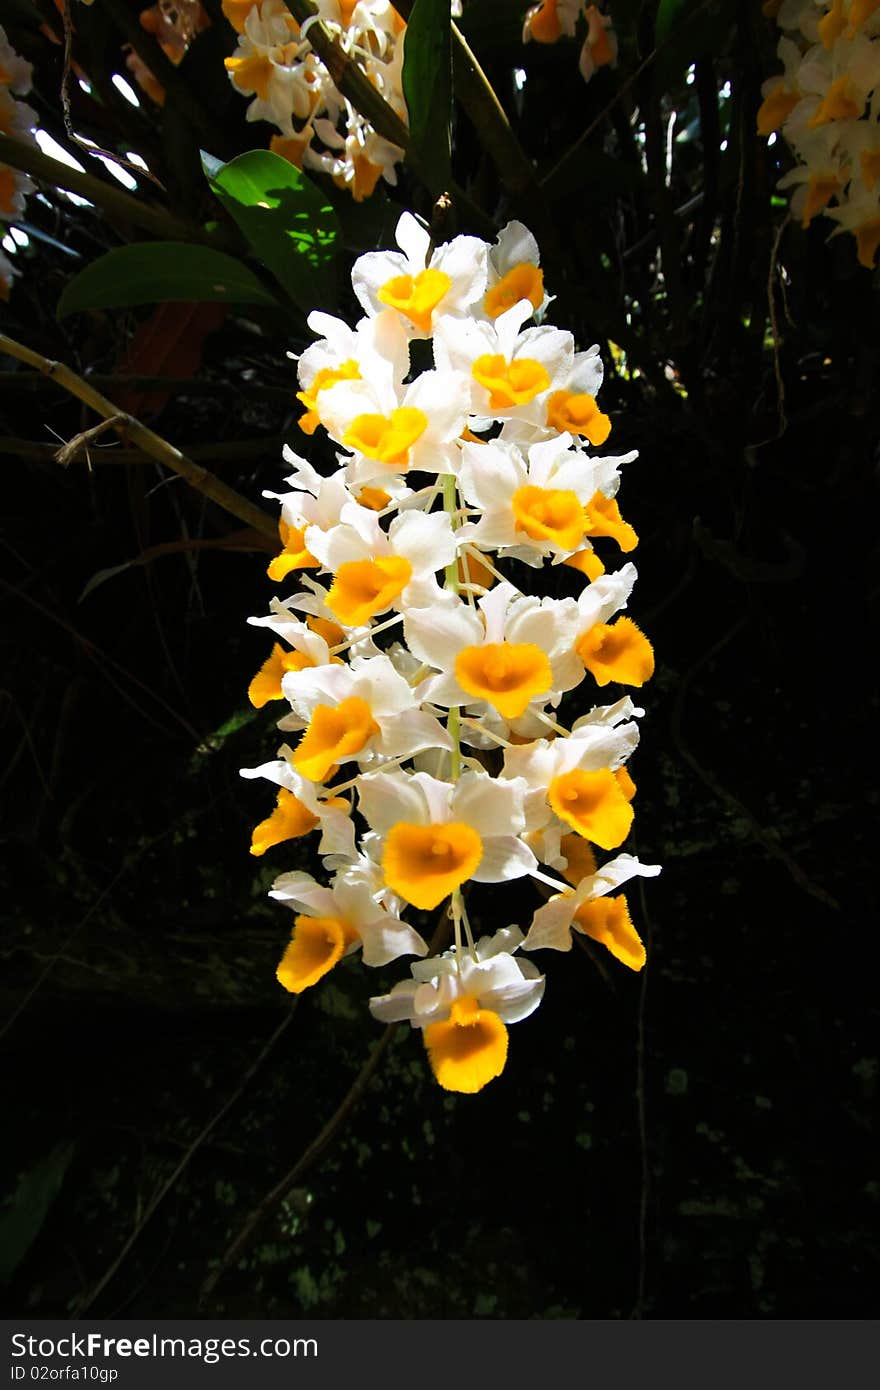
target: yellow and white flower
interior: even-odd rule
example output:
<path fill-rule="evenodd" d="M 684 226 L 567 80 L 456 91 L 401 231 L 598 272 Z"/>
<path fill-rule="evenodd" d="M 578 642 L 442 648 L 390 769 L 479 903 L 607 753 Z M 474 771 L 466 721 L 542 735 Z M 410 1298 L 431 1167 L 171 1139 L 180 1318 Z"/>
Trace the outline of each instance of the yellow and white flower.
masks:
<path fill-rule="evenodd" d="M 374 1017 L 386 1023 L 406 1021 L 421 1031 L 433 1073 L 443 1089 L 468 1094 L 476 1093 L 503 1072 L 508 1050 L 507 1026 L 528 1017 L 537 1008 L 543 996 L 544 978 L 532 963 L 512 954 L 522 942 L 522 932 L 511 926 L 477 942 L 474 950 L 460 956 L 450 953 L 411 966 L 413 979 L 399 983 L 386 995 L 372 998 L 369 1005 Z"/>
<path fill-rule="evenodd" d="M 557 703 L 563 692 L 574 688 L 584 677 L 583 665 L 572 648 L 579 620 L 577 602 L 518 594 L 511 583 L 504 582 L 482 596 L 475 609 L 458 599 L 430 609 L 410 609 L 404 616 L 405 641 L 415 656 L 440 673 L 426 679 L 418 690 L 422 698 L 443 707 L 469 706 L 478 716 L 491 706 L 505 721 L 518 720 L 533 704 L 539 708 L 548 703 Z"/>
<path fill-rule="evenodd" d="M 285 744 L 280 750 L 280 758 L 252 769 L 240 769 L 240 775 L 250 779 L 263 778 L 279 786 L 275 808 L 254 830 L 250 853 L 259 857 L 274 845 L 305 836 L 316 830 L 320 831 L 318 850 L 321 855 L 340 855 L 349 860 L 356 857 L 354 828 L 351 817 L 351 802 L 331 791 L 321 796 L 314 783 L 301 775 L 292 765 L 292 750 Z"/>
<path fill-rule="evenodd" d="M 407 511 L 394 518 L 385 532 L 376 513 L 353 502 L 342 508 L 340 523 L 325 530 L 310 527 L 305 534 L 306 545 L 335 577 L 325 603 L 341 624 L 354 628 L 391 609 L 402 611 L 440 601 L 442 594 L 434 576 L 454 559 L 457 545 L 447 513 Z"/>
<path fill-rule="evenodd" d="M 400 252 L 372 252 L 360 257 L 351 273 L 354 293 L 368 315 L 377 315 L 389 308 L 397 312 L 410 337 L 423 338 L 430 337 L 438 322 L 450 316 L 465 316 L 485 295 L 488 278 L 488 246 L 473 236 L 460 236 L 431 252 L 430 232 L 409 213 L 403 213 L 394 232 Z"/>
<path fill-rule="evenodd" d="M 634 875 L 657 872 L 625 854 L 599 869 L 592 846 L 615 851 L 631 829 L 635 786 L 625 764 L 638 742 L 637 709 L 628 697 L 590 711 L 567 730 L 554 716 L 563 695 L 583 682 L 641 684 L 654 666 L 650 644 L 625 614 L 636 568 L 606 574 L 591 541 L 612 538 L 626 554 L 638 541 L 616 504 L 621 466 L 636 455 L 596 457 L 611 425 L 595 401 L 603 377 L 598 348 L 577 352 L 570 334 L 526 321 L 548 309 L 537 246 L 523 224 L 509 223 L 493 247 L 466 237 L 431 251 L 427 231 L 407 214 L 398 223 L 399 253 L 369 253 L 353 269 L 353 283 L 367 316 L 353 329 L 329 315 L 311 315 L 310 326 L 320 337 L 299 359 L 304 432 L 323 426 L 336 444 L 338 468 L 329 478 L 289 451 L 288 490 L 279 494 L 285 549 L 270 570 L 278 579 L 298 570 L 300 591 L 256 621 L 279 639 L 251 686 L 252 703 L 287 700 L 278 728 L 302 733 L 294 748 L 284 745 L 276 761 L 246 772 L 279 786 L 277 808 L 254 832 L 253 853 L 318 830 L 328 887 L 299 872 L 281 876 L 272 893 L 297 913 L 293 938 L 278 969 L 281 983 L 298 994 L 361 946 L 368 965 L 426 949 L 402 918 L 405 903 L 428 913 L 447 901 L 456 945 L 441 958 L 413 965 L 411 979 L 370 1003 L 377 1018 L 408 1019 L 422 1031 L 434 1075 L 447 1089 L 473 1094 L 503 1070 L 509 1024 L 533 1011 L 544 989 L 539 971 L 516 955 L 523 933 L 512 926 L 474 944 L 463 893 L 466 883 L 499 883 L 527 877 L 562 888 L 538 863 L 563 873 L 567 888 L 535 916 L 528 944 L 568 949 L 573 929 L 595 938 L 635 969 L 644 957 L 624 899 L 610 890 Z M 539 568 L 547 559 L 576 568 L 590 580 L 577 599 L 523 594 L 494 568 L 497 554 Z M 489 775 L 489 760 L 463 750 L 505 749 L 500 776 Z M 314 116 L 316 135 L 332 154 L 343 138 Z M 434 367 L 412 372 L 429 350 L 411 347 L 414 338 L 432 338 Z M 425 472 L 429 481 L 409 487 L 409 473 Z"/>
<path fill-rule="evenodd" d="M 578 932 L 606 946 L 614 956 L 632 969 L 641 969 L 645 962 L 645 949 L 631 921 L 625 896 L 611 897 L 615 889 L 635 876 L 652 877 L 660 873 L 660 866 L 643 864 L 634 856 L 622 853 L 581 881 L 577 887 L 554 896 L 535 913 L 523 944 L 524 950 L 549 949 L 570 951 L 572 943 L 572 932 Z"/>
<path fill-rule="evenodd" d="M 553 44 L 563 36 L 573 37 L 576 31 L 577 22 L 581 12 L 582 0 L 541 0 L 541 2 L 528 10 L 524 20 L 522 37 L 524 43 L 533 40 L 542 44 Z"/>
<path fill-rule="evenodd" d="M 517 221 L 511 221 L 499 232 L 495 245 L 489 248 L 488 263 L 488 283 L 481 307 L 484 315 L 492 321 L 524 299 L 532 304 L 534 314 L 540 320 L 553 298 L 546 293 L 540 263 L 540 253 L 536 240 L 524 225 Z"/>
<path fill-rule="evenodd" d="M 379 772 L 362 775 L 358 783 L 359 810 L 381 838 L 381 863 L 385 883 L 394 893 L 420 909 L 432 910 L 470 879 L 479 882 L 503 882 L 522 876 L 538 866 L 534 855 L 518 835 L 526 827 L 523 803 L 525 784 L 520 778 L 501 781 L 468 770 L 454 783 L 439 780 L 426 773 Z"/>
<path fill-rule="evenodd" d="M 779 188 L 796 187 L 791 203 L 792 211 L 806 228 L 818 214 L 826 216 L 839 224 L 834 232 L 848 230 L 856 237 L 859 263 L 870 269 L 875 265 L 880 241 L 880 139 L 876 138 L 880 116 L 880 5 L 871 0 L 819 0 L 807 5 L 782 4 L 776 21 L 789 32 L 780 39 L 778 51 L 786 72 L 763 85 L 764 101 L 758 113 L 758 133 L 768 134 L 780 127 L 798 162 L 779 182 Z"/>
<path fill-rule="evenodd" d="M 357 657 L 348 665 L 316 667 L 289 672 L 282 680 L 283 693 L 294 713 L 278 722 L 283 731 L 305 728 L 305 734 L 291 756 L 294 768 L 311 781 L 323 782 L 336 767 L 355 760 L 361 766 L 379 761 L 408 758 L 424 748 L 453 748 L 452 738 L 435 717 L 421 707 L 408 681 L 396 669 L 385 654 L 369 658 Z"/>
<path fill-rule="evenodd" d="M 461 450 L 460 488 L 465 501 L 480 512 L 480 520 L 462 525 L 458 538 L 488 551 L 502 551 L 533 566 L 540 566 L 548 556 L 555 564 L 582 548 L 591 522 L 585 509 L 597 490 L 617 487 L 616 461 L 590 457 L 571 447 L 573 437 L 563 433 L 524 449 L 503 438 L 482 444 L 465 443 Z"/>
<path fill-rule="evenodd" d="M 274 643 L 270 654 L 250 683 L 248 697 L 254 708 L 261 708 L 267 703 L 284 698 L 281 681 L 286 673 L 338 662 L 339 658 L 330 655 L 330 646 L 343 643 L 344 634 L 338 626 L 322 619 L 312 618 L 304 622 L 278 603 L 278 610 L 266 617 L 248 619 L 251 624 L 268 628 L 289 644 L 289 651 L 279 643 Z"/>
<path fill-rule="evenodd" d="M 523 299 L 491 321 L 445 318 L 438 323 L 434 339 L 434 354 L 438 367 L 458 373 L 466 380 L 470 399 L 470 413 L 486 420 L 516 419 L 541 427 L 547 426 L 546 402 L 551 392 L 564 386 L 574 367 L 574 342 L 570 333 L 546 325 L 523 330 L 523 326 L 535 311 L 529 299 Z"/>
<path fill-rule="evenodd" d="M 560 864 L 560 839 L 570 830 L 606 850 L 617 849 L 627 837 L 633 823 L 632 784 L 623 767 L 639 742 L 638 727 L 632 719 L 618 722 L 591 722 L 579 720 L 568 737 L 538 740 L 505 749 L 502 777 L 522 778 L 528 788 L 525 804 L 530 844 L 540 850 L 543 861 L 552 865 Z M 631 706 L 620 715 L 636 712 Z"/>
<path fill-rule="evenodd" d="M 421 936 L 395 913 L 376 902 L 370 877 L 352 866 L 337 875 L 329 888 L 322 886 L 310 874 L 294 871 L 275 880 L 269 896 L 298 912 L 291 941 L 285 951 L 276 973 L 278 980 L 289 992 L 298 993 L 318 982 L 343 957 L 361 948 L 364 963 L 372 967 L 381 967 L 405 955 L 425 956 L 428 948 Z"/>
<path fill-rule="evenodd" d="M 467 414 L 467 397 L 462 380 L 454 371 L 425 371 L 409 384 L 398 388 L 387 375 L 372 374 L 361 380 L 342 381 L 322 392 L 320 404 L 321 419 L 332 438 L 355 455 L 345 468 L 349 486 L 368 485 L 411 469 L 436 474 L 454 471 L 458 461 L 456 442 L 464 428 Z"/>
<path fill-rule="evenodd" d="M 340 319 L 320 311 L 309 314 L 308 325 L 313 332 L 325 335 L 301 353 L 298 364 L 300 391 L 296 394 L 307 410 L 298 422 L 305 433 L 312 434 L 321 421 L 320 399 L 323 392 L 342 381 L 363 379 L 363 375 L 387 375 L 396 387 L 401 385 L 409 369 L 408 338 L 396 313 L 389 311 L 374 317 L 362 318 L 353 331 Z M 370 363 L 366 373 L 361 365 L 363 359 Z"/>

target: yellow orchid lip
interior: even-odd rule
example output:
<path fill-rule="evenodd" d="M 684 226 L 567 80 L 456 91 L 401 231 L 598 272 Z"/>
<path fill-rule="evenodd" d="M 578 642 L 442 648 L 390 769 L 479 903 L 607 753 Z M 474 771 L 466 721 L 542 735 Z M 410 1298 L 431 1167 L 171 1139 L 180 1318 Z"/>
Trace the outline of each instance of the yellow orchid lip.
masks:
<path fill-rule="evenodd" d="M 604 444 L 611 431 L 610 417 L 600 411 L 594 397 L 586 393 L 576 393 L 560 390 L 551 394 L 547 403 L 547 425 L 561 432 L 585 436 L 595 447 Z"/>
<path fill-rule="evenodd" d="M 389 556 L 371 560 L 345 562 L 339 566 L 326 601 L 328 607 L 345 626 L 360 626 L 389 607 L 408 584 L 412 576 L 412 566 L 406 558 L 399 556 Z"/>
<path fill-rule="evenodd" d="M 224 58 L 224 65 L 230 74 L 235 85 L 244 91 L 254 91 L 261 101 L 268 101 L 269 85 L 273 72 L 273 65 L 268 56 L 255 54 L 245 56 Z"/>
<path fill-rule="evenodd" d="M 561 837 L 560 849 L 566 860 L 566 868 L 562 871 L 564 878 L 576 888 L 583 878 L 595 874 L 598 867 L 595 855 L 587 842 L 578 833 L 569 833 Z"/>
<path fill-rule="evenodd" d="M 627 553 L 635 549 L 638 543 L 638 537 L 633 527 L 622 519 L 616 499 L 607 497 L 598 490 L 586 505 L 586 535 L 591 537 L 602 536 L 614 539 L 623 553 Z"/>
<path fill-rule="evenodd" d="M 591 582 L 605 573 L 605 567 L 600 559 L 592 549 L 585 547 L 563 560 L 563 564 L 574 569 L 583 574 Z"/>
<path fill-rule="evenodd" d="M 267 569 L 268 577 L 278 583 L 295 569 L 319 567 L 320 562 L 308 551 L 304 539 L 306 527 L 296 527 L 279 518 L 279 534 L 284 548 L 281 553 L 272 560 Z"/>
<path fill-rule="evenodd" d="M 281 684 L 283 675 L 291 671 L 299 671 L 315 665 L 314 661 L 304 653 L 295 650 L 287 652 L 280 644 L 275 643 L 270 654 L 250 683 L 248 690 L 248 698 L 255 708 L 260 709 L 268 702 L 284 698 Z"/>
<path fill-rule="evenodd" d="M 506 720 L 522 716 L 533 697 L 549 692 L 552 684 L 552 668 L 548 657 L 537 645 L 529 643 L 510 643 L 505 641 L 462 648 L 455 660 L 455 677 L 462 689 L 477 698 L 489 702 Z"/>
<path fill-rule="evenodd" d="M 481 836 L 465 822 L 448 822 L 418 825 L 407 822 L 396 822 L 386 836 L 382 864 L 385 880 L 390 888 L 418 908 L 429 910 L 437 906 L 476 871 L 482 858 L 483 850 Z"/>
<path fill-rule="evenodd" d="M 583 903 L 576 912 L 573 919 L 574 928 L 604 946 L 619 960 L 633 970 L 641 970 L 646 960 L 645 948 L 632 923 L 626 898 L 622 895 L 614 898 L 602 897 Z"/>
<path fill-rule="evenodd" d="M 767 136 L 780 129 L 801 99 L 801 94 L 797 91 L 789 90 L 781 83 L 764 98 L 757 114 L 757 133 L 761 136 Z"/>
<path fill-rule="evenodd" d="M 563 551 L 573 551 L 583 539 L 586 523 L 584 509 L 574 490 L 546 489 L 531 485 L 523 485 L 512 494 L 511 503 L 517 529 L 525 532 L 531 539 L 551 542 Z"/>
<path fill-rule="evenodd" d="M 372 486 L 363 486 L 357 496 L 357 501 L 359 505 L 373 511 L 382 512 L 392 501 L 391 495 L 383 489 Z"/>
<path fill-rule="evenodd" d="M 557 816 L 585 838 L 607 850 L 617 848 L 629 833 L 634 817 L 633 811 L 613 772 L 606 768 L 596 771 L 572 770 L 553 779 L 548 789 L 548 802 Z"/>
<path fill-rule="evenodd" d="M 627 685 L 642 686 L 654 672 L 654 654 L 651 644 L 634 622 L 626 616 L 621 616 L 612 624 L 597 623 L 580 636 L 574 647 L 586 667 L 594 677 L 598 685 L 603 686 L 613 680 Z"/>
<path fill-rule="evenodd" d="M 381 303 L 397 310 L 412 322 L 420 331 L 429 332 L 431 328 L 433 311 L 451 288 L 452 280 L 445 272 L 429 268 L 419 272 L 414 278 L 406 274 L 390 278 L 378 291 L 377 297 Z"/>
<path fill-rule="evenodd" d="M 858 262 L 867 269 L 873 269 L 876 262 L 877 252 L 880 245 L 880 216 L 867 220 L 855 229 L 858 252 Z"/>
<path fill-rule="evenodd" d="M 289 790 L 283 788 L 278 791 L 275 810 L 254 829 L 250 849 L 251 855 L 260 856 L 271 847 L 289 839 L 298 838 L 311 832 L 319 823 L 319 817 L 313 813 Z"/>
<path fill-rule="evenodd" d="M 811 130 L 831 121 L 858 119 L 864 111 L 865 101 L 860 95 L 850 77 L 846 73 L 832 82 L 827 92 L 807 124 Z"/>
<path fill-rule="evenodd" d="M 295 918 L 294 933 L 276 972 L 276 979 L 290 992 L 296 994 L 315 984 L 332 969 L 349 947 L 360 938 L 355 929 L 344 919 L 336 917 L 315 917 L 300 915 Z"/>
<path fill-rule="evenodd" d="M 540 308 L 544 298 L 543 272 L 531 262 L 523 262 L 510 269 L 484 296 L 484 310 L 490 318 L 495 319 L 522 300 L 527 298 L 536 310 Z"/>
<path fill-rule="evenodd" d="M 355 417 L 343 435 L 342 443 L 347 447 L 362 453 L 365 457 L 394 466 L 408 466 L 409 451 L 428 428 L 428 417 L 420 410 L 414 407 L 399 407 L 386 416 L 376 413 L 364 413 Z"/>
<path fill-rule="evenodd" d="M 293 765 L 301 775 L 314 782 L 323 782 L 343 757 L 354 755 L 362 750 L 371 737 L 380 732 L 379 726 L 373 718 L 369 704 L 359 697 L 353 696 L 344 700 L 337 706 L 318 705 L 314 710 L 311 720 L 293 755 Z"/>
<path fill-rule="evenodd" d="M 804 229 L 808 227 L 813 218 L 825 209 L 833 197 L 841 193 L 844 186 L 843 182 L 834 175 L 812 175 L 808 180 L 806 197 L 802 213 L 801 225 Z"/>
<path fill-rule="evenodd" d="M 508 1050 L 508 1031 L 500 1017 L 493 1011 L 481 1008 L 475 997 L 464 995 L 452 1003 L 449 1020 L 429 1025 L 424 1032 L 424 1040 L 432 1070 L 441 1087 L 452 1092 L 474 1094 L 503 1072 Z"/>
<path fill-rule="evenodd" d="M 544 366 L 536 360 L 524 358 L 507 361 L 501 354 L 483 354 L 472 363 L 472 374 L 475 380 L 490 392 L 489 406 L 493 410 L 501 410 L 527 404 L 550 386 L 551 380 Z"/>
<path fill-rule="evenodd" d="M 527 17 L 528 31 L 532 39 L 536 42 L 549 45 L 557 42 L 561 36 L 562 32 L 561 23 L 557 12 L 558 0 L 541 0 L 541 2 L 528 11 Z"/>

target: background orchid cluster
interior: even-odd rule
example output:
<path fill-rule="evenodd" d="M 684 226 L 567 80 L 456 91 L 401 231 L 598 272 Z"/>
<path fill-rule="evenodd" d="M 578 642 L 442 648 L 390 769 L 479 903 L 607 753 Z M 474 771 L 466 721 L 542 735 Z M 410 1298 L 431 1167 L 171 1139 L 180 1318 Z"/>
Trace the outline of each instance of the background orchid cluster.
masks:
<path fill-rule="evenodd" d="M 270 148 L 300 167 L 321 171 L 360 201 L 372 194 L 380 177 L 393 186 L 402 151 L 381 136 L 338 90 L 329 71 L 308 40 L 309 20 L 300 26 L 282 0 L 223 0 L 223 13 L 239 34 L 238 49 L 225 61 L 232 83 L 240 92 L 252 97 L 247 114 L 249 121 L 266 120 L 277 126 L 280 134 L 272 137 Z M 346 55 L 355 56 L 373 85 L 396 114 L 406 121 L 406 106 L 402 89 L 403 46 L 401 40 L 406 26 L 388 0 L 318 0 L 316 19 L 323 21 Z"/>
<path fill-rule="evenodd" d="M 598 68 L 617 64 L 618 44 L 611 16 L 602 12 L 596 4 L 584 4 L 582 0 L 542 0 L 527 11 L 523 25 L 523 42 L 534 41 L 541 44 L 553 44 L 563 37 L 576 37 L 581 21 L 587 24 L 578 59 L 578 68 L 585 81 L 589 81 Z"/>
<path fill-rule="evenodd" d="M 463 235 L 433 250 L 428 232 L 406 212 L 396 227 L 399 251 L 367 253 L 355 263 L 351 283 L 365 314 L 353 329 L 330 315 L 313 312 L 308 324 L 320 337 L 299 359 L 301 426 L 308 436 L 323 427 L 339 450 L 337 471 L 327 478 L 288 449 L 289 489 L 279 495 L 283 549 L 268 568 L 276 583 L 298 574 L 299 591 L 253 621 L 278 639 L 248 692 L 255 706 L 282 699 L 290 706 L 277 727 L 298 736 L 273 761 L 244 773 L 278 785 L 276 807 L 254 832 L 252 852 L 314 832 L 330 879 L 327 887 L 300 870 L 279 876 L 270 894 L 298 914 L 277 977 L 294 994 L 314 985 L 344 956 L 359 950 L 370 967 L 415 954 L 411 977 L 370 1002 L 375 1017 L 421 1029 L 435 1076 L 450 1091 L 477 1092 L 505 1066 L 508 1025 L 530 1015 L 542 997 L 545 979 L 521 950 L 571 950 L 572 931 L 593 938 L 631 969 L 641 969 L 646 955 L 619 887 L 633 876 L 660 872 L 619 849 L 632 827 L 634 785 L 625 765 L 638 742 L 638 709 L 628 696 L 589 710 L 567 727 L 556 715 L 563 696 L 580 688 L 642 684 L 654 670 L 651 645 L 630 618 L 621 616 L 637 575 L 631 562 L 607 573 L 592 540 L 629 552 L 637 543 L 615 500 L 626 456 L 597 455 L 611 428 L 595 399 L 603 376 L 597 348 L 576 352 L 572 335 L 543 322 L 548 303 L 535 240 L 521 223 L 509 222 L 493 244 Z M 522 877 L 553 890 L 524 931 L 507 923 L 475 942 L 462 892 L 467 883 L 502 883 Z M 409 908 L 429 913 L 448 900 L 455 944 L 437 959 L 404 915 Z M 554 599 L 520 591 L 511 574 L 535 576 L 546 566 L 566 566 L 578 595 Z"/>
<path fill-rule="evenodd" d="M 31 64 L 19 56 L 9 43 L 4 29 L 0 25 L 0 133 L 24 141 L 33 142 L 32 130 L 37 120 L 36 113 L 24 102 L 18 99 L 30 92 L 32 76 Z M 33 190 L 33 182 L 26 174 L 0 161 L 0 224 L 18 220 L 22 215 L 27 194 Z M 13 275 L 17 273 L 6 256 L 0 251 L 0 300 L 8 299 Z"/>
<path fill-rule="evenodd" d="M 785 71 L 762 85 L 763 102 L 758 113 L 758 132 L 766 136 L 780 130 L 796 156 L 797 167 L 780 179 L 779 188 L 795 188 L 790 207 L 805 229 L 816 215 L 823 214 L 837 223 L 837 232 L 848 231 L 855 235 L 859 262 L 869 270 L 875 266 L 880 236 L 880 0 L 784 0 L 764 7 L 784 32 L 776 49 Z"/>

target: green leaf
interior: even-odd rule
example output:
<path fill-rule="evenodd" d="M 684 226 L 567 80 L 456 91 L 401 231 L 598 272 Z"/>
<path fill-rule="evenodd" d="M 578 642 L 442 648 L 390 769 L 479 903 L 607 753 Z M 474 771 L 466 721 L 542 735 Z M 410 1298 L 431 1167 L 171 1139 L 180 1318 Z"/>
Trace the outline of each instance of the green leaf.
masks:
<path fill-rule="evenodd" d="M 448 0 L 415 0 L 405 33 L 402 84 L 407 107 L 412 142 L 433 193 L 441 193 L 447 187 L 450 175 L 451 149 L 452 70 L 450 9 Z"/>
<path fill-rule="evenodd" d="M 10 1202 L 0 1214 L 0 1283 L 7 1283 L 38 1236 L 50 1208 L 60 1190 L 75 1147 L 70 1140 L 57 1145 L 50 1153 L 22 1175 Z"/>
<path fill-rule="evenodd" d="M 148 242 L 133 244 L 110 251 L 87 267 L 68 283 L 59 300 L 56 313 L 58 318 L 88 309 L 125 307 L 163 302 L 206 302 L 247 303 L 275 306 L 275 300 L 248 268 L 230 256 L 205 246 L 180 242 Z"/>
<path fill-rule="evenodd" d="M 201 162 L 212 191 L 235 221 L 256 256 L 269 269 L 292 300 L 306 313 L 314 307 L 332 307 L 336 300 L 335 259 L 341 247 L 340 222 L 326 195 L 304 174 L 283 157 L 266 150 L 252 150 L 223 165 L 204 153 Z"/>

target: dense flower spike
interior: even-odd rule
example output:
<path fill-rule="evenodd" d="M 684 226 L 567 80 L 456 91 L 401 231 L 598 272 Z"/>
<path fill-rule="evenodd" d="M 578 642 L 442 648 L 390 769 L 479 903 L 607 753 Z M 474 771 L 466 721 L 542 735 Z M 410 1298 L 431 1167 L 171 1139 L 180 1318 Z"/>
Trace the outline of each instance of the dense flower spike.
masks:
<path fill-rule="evenodd" d="M 381 178 L 393 185 L 403 151 L 380 136 L 336 88 L 330 74 L 308 40 L 308 22 L 300 26 L 282 0 L 223 0 L 222 11 L 240 37 L 235 53 L 224 61 L 233 85 L 240 93 L 253 98 L 246 114 L 249 121 L 267 120 L 281 132 L 272 138 L 271 149 L 297 166 L 325 172 L 358 202 L 370 196 Z M 408 117 L 402 89 L 403 39 L 405 24 L 388 0 L 317 0 L 317 17 L 328 29 L 345 55 L 358 62 L 373 86 L 404 123 Z"/>
<path fill-rule="evenodd" d="M 578 352 L 572 336 L 540 321 L 549 305 L 537 244 L 522 224 L 509 223 L 492 246 L 468 236 L 435 248 L 417 219 L 404 213 L 396 229 L 399 251 L 367 253 L 354 266 L 351 284 L 366 315 L 353 328 L 323 313 L 308 319 L 318 339 L 299 359 L 303 437 L 327 431 L 339 465 L 329 478 L 286 449 L 290 475 L 280 500 L 282 551 L 269 565 L 271 579 L 300 586 L 252 623 L 268 629 L 274 642 L 248 691 L 255 708 L 282 702 L 278 729 L 295 736 L 272 761 L 243 774 L 274 783 L 277 800 L 253 833 L 252 854 L 316 833 L 330 885 L 297 871 L 278 877 L 271 894 L 297 913 L 277 974 L 283 988 L 299 994 L 359 949 L 367 967 L 428 951 L 406 914 L 440 909 L 452 920 L 453 948 L 412 966 L 412 978 L 370 1001 L 377 1019 L 409 1022 L 422 1033 L 431 1068 L 443 1088 L 473 1094 L 501 1073 L 508 1053 L 508 1025 L 528 1016 L 541 1001 L 545 979 L 521 950 L 569 950 L 573 931 L 591 937 L 632 970 L 643 967 L 645 952 L 620 885 L 660 871 L 619 850 L 633 823 L 635 786 L 626 765 L 638 742 L 639 710 L 628 696 L 583 712 L 565 727 L 563 700 L 614 683 L 639 688 L 654 670 L 651 644 L 624 610 L 637 577 L 632 562 L 608 573 L 592 546 L 631 552 L 638 540 L 616 505 L 621 466 L 636 456 L 596 455 L 612 424 L 596 403 L 603 376 L 597 348 Z M 530 880 L 555 891 L 533 914 L 527 935 L 514 925 L 474 942 L 465 903 L 467 885 Z M 569 597 L 520 592 L 517 577 L 562 564 Z"/>
<path fill-rule="evenodd" d="M 805 229 L 816 216 L 823 215 L 838 223 L 835 234 L 847 230 L 855 236 L 859 262 L 868 269 L 875 267 L 880 239 L 880 6 L 872 0 L 785 0 L 775 17 L 784 32 L 777 47 L 785 71 L 764 83 L 757 121 L 759 134 L 768 136 L 780 130 L 795 155 L 797 166 L 780 180 L 779 188 L 794 188 L 790 208 Z"/>

